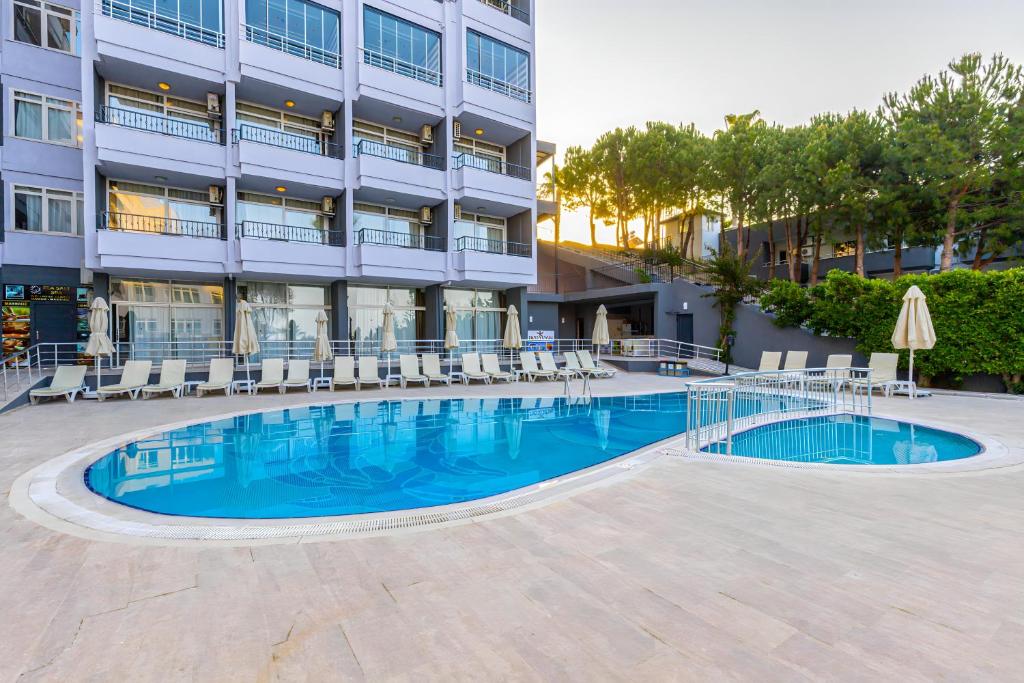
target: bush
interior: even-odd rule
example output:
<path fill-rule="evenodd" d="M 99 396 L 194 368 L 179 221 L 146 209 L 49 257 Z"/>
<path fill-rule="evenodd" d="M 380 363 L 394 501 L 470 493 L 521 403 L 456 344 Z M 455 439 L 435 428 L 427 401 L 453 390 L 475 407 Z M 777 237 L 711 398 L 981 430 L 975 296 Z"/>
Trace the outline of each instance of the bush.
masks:
<path fill-rule="evenodd" d="M 948 375 L 958 382 L 966 375 L 978 373 L 1001 375 L 1009 391 L 1018 390 L 1024 367 L 1024 269 L 982 272 L 960 270 L 934 275 L 907 275 L 895 281 L 868 279 L 840 271 L 832 271 L 820 285 L 804 290 L 788 281 L 774 281 L 761 300 L 762 308 L 775 314 L 775 324 L 781 327 L 803 326 L 820 335 L 855 338 L 857 350 L 865 354 L 894 351 L 890 340 L 906 290 L 912 285 L 918 285 L 926 295 L 937 339 L 935 349 L 915 353 L 915 366 L 924 377 Z M 901 351 L 901 366 L 906 367 L 909 352 Z"/>

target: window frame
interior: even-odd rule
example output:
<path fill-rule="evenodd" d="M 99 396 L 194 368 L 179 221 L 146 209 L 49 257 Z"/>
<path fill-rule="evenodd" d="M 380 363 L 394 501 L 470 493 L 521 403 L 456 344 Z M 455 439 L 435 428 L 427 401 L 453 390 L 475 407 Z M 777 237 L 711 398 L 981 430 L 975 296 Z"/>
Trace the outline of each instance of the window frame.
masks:
<path fill-rule="evenodd" d="M 12 183 L 11 198 L 12 216 L 10 231 L 22 234 L 40 234 L 81 238 L 84 234 L 84 211 L 79 211 L 79 207 L 84 207 L 84 193 L 72 190 L 16 184 Z M 15 220 L 18 194 L 39 196 L 41 200 L 41 224 L 39 230 L 17 228 Z M 72 207 L 72 232 L 67 232 L 49 229 L 49 209 L 50 193 L 60 193 L 62 199 L 70 199 Z"/>
<path fill-rule="evenodd" d="M 533 96 L 532 56 L 529 51 L 519 48 L 472 28 L 466 28 L 465 52 L 464 57 L 468 82 L 477 85 L 519 101 L 532 102 Z M 482 69 L 485 52 L 482 45 L 483 40 L 489 41 L 492 45 L 492 56 L 494 52 L 493 46 L 499 46 L 505 51 L 504 62 L 506 68 L 504 74 L 500 78 Z M 525 75 L 526 86 L 507 80 L 507 68 L 508 60 L 507 55 L 509 51 L 524 57 L 526 66 Z M 475 72 L 484 78 L 504 85 L 507 92 L 484 86 L 480 83 L 475 83 L 468 76 L 470 72 Z M 470 55 L 471 43 L 470 36 L 475 36 L 477 48 L 476 62 L 477 66 L 476 70 L 470 67 Z M 525 93 L 525 97 L 519 97 L 511 93 L 515 90 Z"/>
<path fill-rule="evenodd" d="M 444 86 L 444 37 L 442 33 L 369 4 L 362 4 L 363 11 L 360 16 L 359 49 L 364 54 L 360 61 L 399 75 L 440 87 Z M 398 32 L 396 33 L 394 54 L 386 53 L 382 50 L 385 42 L 383 26 L 381 30 L 380 42 L 381 50 L 367 48 L 367 33 L 369 29 L 367 18 L 368 13 L 373 13 L 396 22 L 398 26 L 403 25 L 413 30 L 422 32 L 421 38 L 434 37 L 437 41 L 437 68 L 429 65 L 431 53 L 426 44 L 424 44 L 424 65 L 415 63 L 415 36 L 410 43 L 411 60 L 405 60 L 400 55 Z M 413 74 L 409 74 L 397 68 L 400 63 L 412 68 Z M 389 59 L 396 67 L 390 69 L 381 65 Z M 419 70 L 429 77 L 423 79 L 416 75 Z M 374 64 L 369 55 L 375 55 L 380 63 Z"/>
<path fill-rule="evenodd" d="M 310 200 L 305 200 L 242 190 L 237 190 L 235 198 L 237 215 L 239 204 L 251 204 L 265 206 L 274 206 L 281 209 L 280 223 L 273 223 L 282 226 L 303 229 L 318 229 L 326 233 L 330 228 L 330 216 L 318 208 L 314 209 L 310 207 L 297 205 L 296 202 L 301 202 L 305 204 L 317 204 Z M 318 218 L 320 225 L 315 228 L 305 225 L 292 225 L 286 222 L 289 211 L 313 215 Z M 243 195 L 268 198 L 276 202 L 264 202 L 250 201 L 242 198 Z M 247 222 L 262 223 L 267 221 L 251 221 L 245 219 L 235 221 L 239 223 Z"/>
<path fill-rule="evenodd" d="M 82 107 L 80 102 L 60 97 L 56 97 L 26 90 L 11 88 L 11 120 L 10 137 L 16 139 L 81 149 L 83 141 L 83 128 Z M 19 101 L 37 105 L 40 109 L 40 138 L 17 134 L 17 105 Z M 49 117 L 48 113 L 52 108 L 61 111 L 68 111 L 72 114 L 74 134 L 70 142 L 49 139 Z M 67 107 L 59 103 L 67 103 Z"/>
<path fill-rule="evenodd" d="M 48 50 L 75 57 L 81 57 L 81 12 L 71 7 L 40 0 L 12 0 L 11 7 L 11 41 Z M 16 9 L 19 5 L 29 10 L 39 11 L 40 21 L 40 35 L 41 45 L 17 39 L 17 24 Z M 71 29 L 71 50 L 65 50 L 49 45 L 48 17 L 51 15 L 64 19 L 70 19 Z M 61 12 L 66 10 L 67 14 Z"/>

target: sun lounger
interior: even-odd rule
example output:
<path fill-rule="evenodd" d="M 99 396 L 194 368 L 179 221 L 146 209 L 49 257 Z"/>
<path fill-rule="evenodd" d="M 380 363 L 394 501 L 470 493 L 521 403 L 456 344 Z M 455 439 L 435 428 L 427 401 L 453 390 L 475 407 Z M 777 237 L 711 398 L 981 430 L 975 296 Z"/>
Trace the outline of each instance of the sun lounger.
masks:
<path fill-rule="evenodd" d="M 153 362 L 148 361 L 126 361 L 119 383 L 101 387 L 97 392 L 97 398 L 101 401 L 108 397 L 117 395 L 126 394 L 133 400 L 137 398 L 142 389 L 148 384 Z"/>
<path fill-rule="evenodd" d="M 142 395 L 144 399 L 151 395 L 156 395 L 167 392 L 171 393 L 176 398 L 180 398 L 184 392 L 187 360 L 182 359 L 164 360 L 161 364 L 160 375 L 158 383 L 145 386 L 142 390 Z"/>
<path fill-rule="evenodd" d="M 284 379 L 284 360 L 280 358 L 265 359 L 261 363 L 261 379 L 254 386 L 255 393 L 258 393 L 260 389 L 278 389 L 279 391 Z"/>
<path fill-rule="evenodd" d="M 548 351 L 537 352 L 537 356 L 542 369 L 553 372 L 556 378 L 561 379 L 574 377 L 575 373 L 568 369 L 562 368 L 558 368 L 554 360 L 552 353 Z"/>
<path fill-rule="evenodd" d="M 430 378 L 419 371 L 419 364 L 418 357 L 414 354 L 402 354 L 400 357 L 400 386 L 405 389 L 409 382 L 422 382 L 425 387 L 429 387 Z"/>
<path fill-rule="evenodd" d="M 806 364 L 808 355 L 808 351 L 788 351 L 786 355 L 783 371 L 794 371 L 806 369 Z"/>
<path fill-rule="evenodd" d="M 29 396 L 31 404 L 37 404 L 39 399 L 48 398 L 65 397 L 68 402 L 73 402 L 78 394 L 86 388 L 84 383 L 87 367 L 83 366 L 59 366 L 56 371 L 48 387 L 33 389 L 29 392 Z"/>
<path fill-rule="evenodd" d="M 491 376 L 480 369 L 480 356 L 476 353 L 466 353 L 462 355 L 462 374 L 464 383 L 468 384 L 471 381 L 476 380 L 483 381 L 488 384 L 491 382 Z"/>
<path fill-rule="evenodd" d="M 594 377 L 601 377 L 608 378 L 613 377 L 616 373 L 616 369 L 600 366 L 595 362 L 589 350 L 582 350 L 577 352 L 578 359 L 583 369 L 591 372 Z"/>
<path fill-rule="evenodd" d="M 384 388 L 384 380 L 379 376 L 378 361 L 377 356 L 360 356 L 358 359 L 358 367 L 357 388 L 361 388 L 362 384 L 375 384 L 382 389 Z"/>
<path fill-rule="evenodd" d="M 565 361 L 565 369 L 571 372 L 575 375 L 581 377 L 592 374 L 592 373 L 583 369 L 575 352 L 569 351 L 563 353 Z"/>
<path fill-rule="evenodd" d="M 443 373 L 441 369 L 440 358 L 438 354 L 422 354 L 422 372 L 430 381 L 437 382 L 441 382 L 450 386 L 451 380 L 451 375 Z"/>
<path fill-rule="evenodd" d="M 310 364 L 309 360 L 303 359 L 291 359 L 288 363 L 288 372 L 287 377 L 280 385 L 280 393 L 286 393 L 289 388 L 305 388 L 308 392 L 312 391 L 312 382 L 310 378 Z"/>
<path fill-rule="evenodd" d="M 869 392 L 877 389 L 881 389 L 886 396 L 890 396 L 894 386 L 897 382 L 897 376 L 898 354 L 892 353 L 872 353 L 869 362 L 869 368 L 872 372 L 870 378 L 853 378 L 850 383 L 857 389 L 866 388 Z"/>
<path fill-rule="evenodd" d="M 332 381 L 329 390 L 334 391 L 335 386 L 356 386 L 358 390 L 358 384 L 355 375 L 355 359 L 351 356 L 336 356 L 334 360 L 334 367 Z"/>
<path fill-rule="evenodd" d="M 499 360 L 497 354 L 483 354 L 481 357 L 483 365 L 483 371 L 490 377 L 492 382 L 495 380 L 504 380 L 510 383 L 513 379 L 512 373 L 501 370 Z"/>
<path fill-rule="evenodd" d="M 767 351 L 763 351 L 760 361 L 758 372 L 766 372 L 779 371 L 782 359 L 782 352 Z"/>
<path fill-rule="evenodd" d="M 546 378 L 551 381 L 556 380 L 556 373 L 550 370 L 546 370 L 539 368 L 535 352 L 520 352 L 520 359 L 523 373 L 531 383 L 537 378 Z"/>
<path fill-rule="evenodd" d="M 207 381 L 196 385 L 196 393 L 197 397 L 201 397 L 205 393 L 224 390 L 226 396 L 230 396 L 234 374 L 234 358 L 215 358 L 210 361 L 209 373 Z"/>

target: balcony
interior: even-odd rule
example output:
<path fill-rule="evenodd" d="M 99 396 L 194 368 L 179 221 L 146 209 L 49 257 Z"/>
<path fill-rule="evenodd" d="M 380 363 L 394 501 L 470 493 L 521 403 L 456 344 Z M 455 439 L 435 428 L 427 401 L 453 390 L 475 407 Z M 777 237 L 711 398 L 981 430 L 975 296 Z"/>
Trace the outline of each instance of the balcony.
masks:
<path fill-rule="evenodd" d="M 471 84 L 519 101 L 527 103 L 532 102 L 532 92 L 528 89 L 488 76 L 478 71 L 467 69 L 466 78 L 467 82 Z"/>
<path fill-rule="evenodd" d="M 506 0 L 479 0 L 486 6 L 493 8 L 526 24 L 530 24 L 530 16 L 528 10 L 520 8 L 516 3 Z"/>
<path fill-rule="evenodd" d="M 339 54 L 271 33 L 261 28 L 245 24 L 245 40 L 260 45 L 297 57 L 321 64 L 336 69 L 342 69 L 342 58 Z"/>
<path fill-rule="evenodd" d="M 531 179 L 531 171 L 529 167 L 477 156 L 465 153 L 454 155 L 454 162 L 453 167 L 457 170 L 466 167 L 528 181 Z"/>
<path fill-rule="evenodd" d="M 96 113 L 97 122 L 179 138 L 222 145 L 224 144 L 224 131 L 212 120 L 207 124 L 164 116 L 144 113 L 139 111 L 106 106 L 101 106 Z"/>
<path fill-rule="evenodd" d="M 236 234 L 239 241 L 239 258 L 243 276 L 291 276 L 300 275 L 327 278 L 337 278 L 345 276 L 345 257 L 342 248 L 344 243 L 342 231 L 248 221 L 236 225 Z"/>
<path fill-rule="evenodd" d="M 445 199 L 444 157 L 425 153 L 419 150 L 389 145 L 365 139 L 355 145 L 354 151 L 357 161 L 357 177 L 354 189 L 371 188 L 391 193 L 398 193 L 418 200 L 420 204 L 435 204 Z"/>
<path fill-rule="evenodd" d="M 465 198 L 472 198 L 502 205 L 511 213 L 519 213 L 514 209 L 534 209 L 536 204 L 535 188 L 531 178 L 531 168 L 502 161 L 462 153 L 454 156 L 452 186 L 456 200 L 460 201 Z"/>
<path fill-rule="evenodd" d="M 437 120 L 445 116 L 445 94 L 443 89 L 444 81 L 442 72 L 411 63 L 376 51 L 360 48 L 358 71 L 359 98 L 365 97 L 429 114 Z"/>
<path fill-rule="evenodd" d="M 342 246 L 343 242 L 341 231 L 333 230 L 326 230 L 304 226 L 293 226 L 252 221 L 244 221 L 237 226 L 237 234 L 240 239 L 254 239 L 334 246 Z"/>
<path fill-rule="evenodd" d="M 96 243 L 98 266 L 111 273 L 158 273 L 179 274 L 183 272 L 212 275 L 226 273 L 227 245 L 221 224 L 111 212 L 104 212 L 99 215 Z"/>
<path fill-rule="evenodd" d="M 243 124 L 232 130 L 232 140 L 236 145 L 241 141 L 249 141 L 264 145 L 268 145 L 293 151 L 338 159 L 342 158 L 341 146 L 321 139 L 298 135 L 248 124 Z"/>
<path fill-rule="evenodd" d="M 312 190 L 320 191 L 325 190 L 340 191 L 344 186 L 344 166 L 341 162 L 343 147 L 323 139 L 298 135 L 252 125 L 243 124 L 232 131 L 232 140 L 238 150 L 238 161 L 243 177 L 260 178 L 274 182 L 304 186 Z"/>
<path fill-rule="evenodd" d="M 470 251 L 494 254 L 501 254 L 527 258 L 531 256 L 531 245 L 522 243 L 467 236 L 455 239 L 455 251 Z"/>
<path fill-rule="evenodd" d="M 364 64 L 422 82 L 439 88 L 443 86 L 443 74 L 438 71 L 419 66 L 403 60 L 371 50 L 361 48 Z"/>
<path fill-rule="evenodd" d="M 219 223 L 213 223 L 153 216 L 129 214 L 113 212 L 103 212 L 100 216 L 100 229 L 139 233 L 181 236 L 198 238 L 225 239 L 222 227 Z"/>
<path fill-rule="evenodd" d="M 101 11 L 102 15 L 173 35 L 182 38 L 214 47 L 224 49 L 225 35 L 221 32 L 213 31 L 190 23 L 157 14 L 150 9 L 152 5 L 145 7 L 137 7 L 132 0 L 101 0 Z"/>
<path fill-rule="evenodd" d="M 533 284 L 536 280 L 536 265 L 530 244 L 526 244 L 472 237 L 460 237 L 455 240 L 455 252 L 453 256 L 453 265 L 461 280 L 504 285 L 518 284 L 523 285 Z"/>
<path fill-rule="evenodd" d="M 364 244 L 413 249 L 418 249 L 432 251 L 445 251 L 445 240 L 441 237 L 364 228 L 355 233 L 355 244 L 360 245 Z"/>
<path fill-rule="evenodd" d="M 133 176 L 131 172 L 123 171 L 126 166 L 141 170 L 137 176 L 151 178 L 154 171 L 186 174 L 214 179 L 223 178 L 225 164 L 224 131 L 213 122 L 207 124 L 106 106 L 102 106 L 96 112 L 95 138 L 98 167 L 105 173 Z"/>
<path fill-rule="evenodd" d="M 443 171 L 444 167 L 443 157 L 436 155 L 428 154 L 418 150 L 395 146 L 364 139 L 355 145 L 354 151 L 356 156 L 365 155 L 413 165 L 431 169 Z"/>

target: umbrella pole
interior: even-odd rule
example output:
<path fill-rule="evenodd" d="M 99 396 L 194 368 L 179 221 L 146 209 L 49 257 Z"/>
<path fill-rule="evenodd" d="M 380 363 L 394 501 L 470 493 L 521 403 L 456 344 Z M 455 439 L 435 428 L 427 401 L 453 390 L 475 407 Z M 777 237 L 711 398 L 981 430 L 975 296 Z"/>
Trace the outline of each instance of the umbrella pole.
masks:
<path fill-rule="evenodd" d="M 99 354 L 96 357 L 96 373 L 97 377 L 96 382 L 96 391 L 98 395 L 98 393 L 101 386 L 102 366 Z"/>
<path fill-rule="evenodd" d="M 246 378 L 247 384 L 251 384 L 251 383 L 249 356 L 244 354 L 243 358 L 245 359 L 246 369 Z"/>
<path fill-rule="evenodd" d="M 915 398 L 916 388 L 913 377 L 914 349 L 910 349 L 908 377 L 909 385 L 909 397 L 911 401 Z"/>

